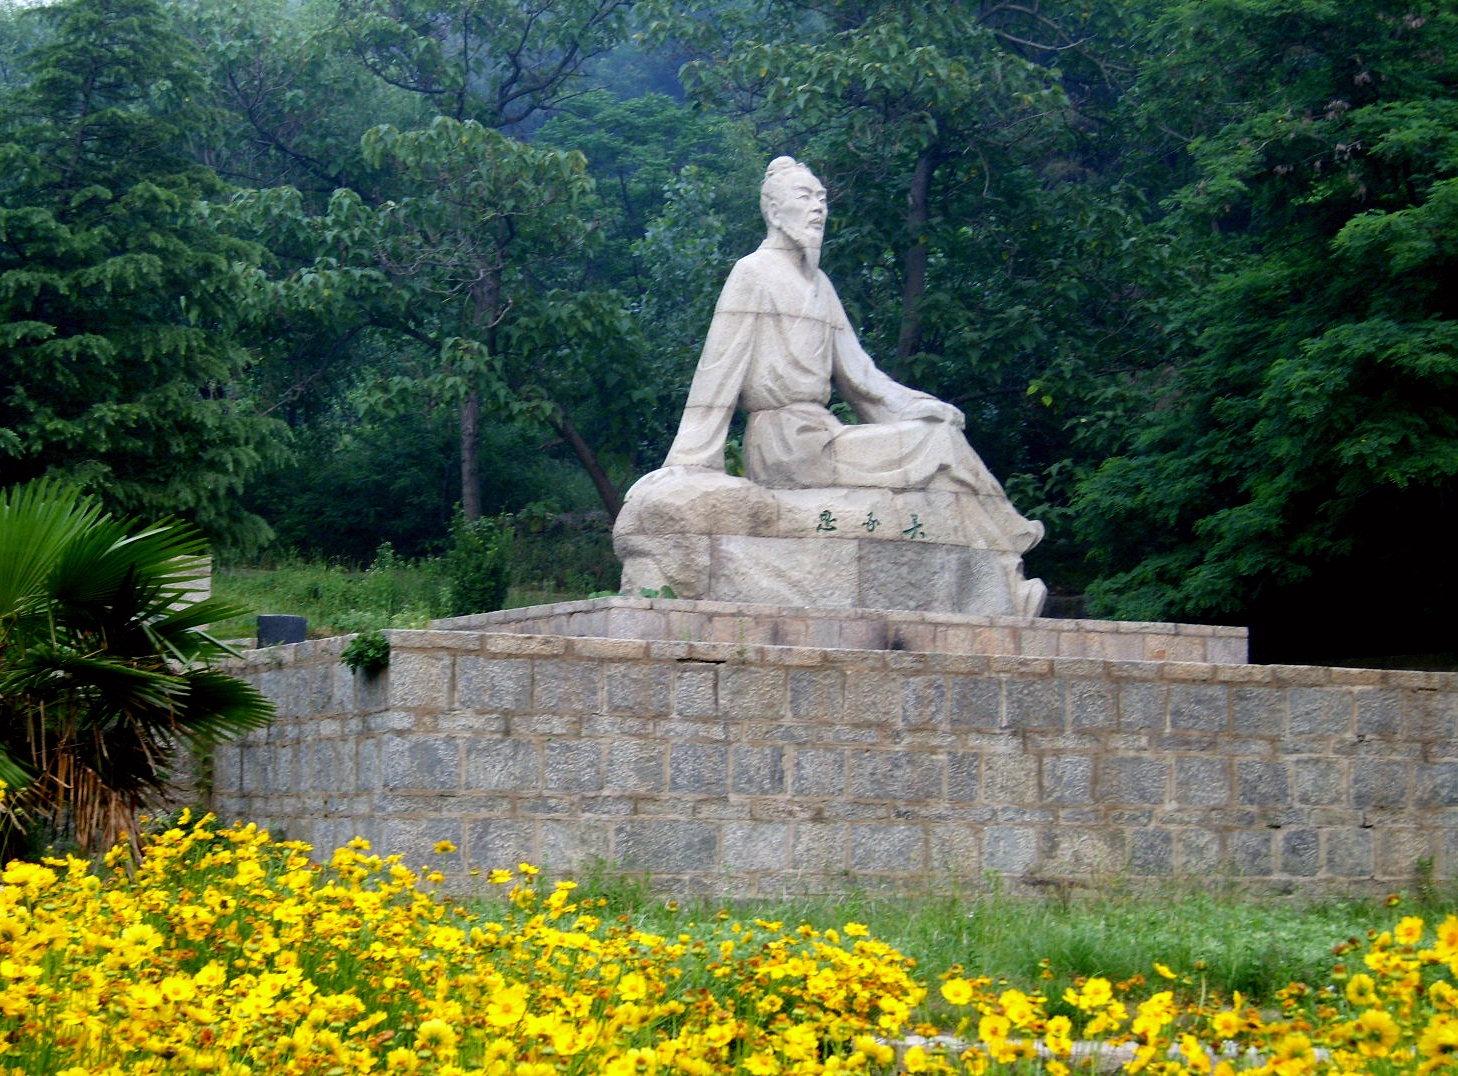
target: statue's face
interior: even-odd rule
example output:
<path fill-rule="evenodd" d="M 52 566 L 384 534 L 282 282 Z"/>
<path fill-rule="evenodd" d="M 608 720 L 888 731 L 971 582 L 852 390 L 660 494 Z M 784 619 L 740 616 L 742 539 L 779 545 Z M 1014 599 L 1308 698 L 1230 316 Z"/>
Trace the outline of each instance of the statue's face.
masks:
<path fill-rule="evenodd" d="M 827 211 L 826 189 L 808 170 L 800 169 L 782 181 L 773 203 L 771 223 L 783 232 L 801 249 L 819 249 L 822 240 Z"/>

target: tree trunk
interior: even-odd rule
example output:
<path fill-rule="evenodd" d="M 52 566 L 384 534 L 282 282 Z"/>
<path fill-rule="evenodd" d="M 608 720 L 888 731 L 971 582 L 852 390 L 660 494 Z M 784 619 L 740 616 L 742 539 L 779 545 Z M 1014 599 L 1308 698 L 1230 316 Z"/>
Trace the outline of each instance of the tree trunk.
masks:
<path fill-rule="evenodd" d="M 479 430 L 481 406 L 481 397 L 479 391 L 473 389 L 466 396 L 461 405 L 460 414 L 460 460 L 463 515 L 467 521 L 474 521 L 482 517 L 482 508 L 480 473 Z"/>
<path fill-rule="evenodd" d="M 616 486 L 611 480 L 599 462 L 594 451 L 581 436 L 561 406 L 555 409 L 552 425 L 571 449 L 589 476 L 611 521 L 615 521 L 621 509 L 622 500 Z"/>
<path fill-rule="evenodd" d="M 909 192 L 906 222 L 909 242 L 904 258 L 904 280 L 901 323 L 897 347 L 897 357 L 903 359 L 919 351 L 921 346 L 921 301 L 925 291 L 929 251 L 927 231 L 931 185 L 936 163 L 936 147 L 926 147 L 918 157 Z"/>

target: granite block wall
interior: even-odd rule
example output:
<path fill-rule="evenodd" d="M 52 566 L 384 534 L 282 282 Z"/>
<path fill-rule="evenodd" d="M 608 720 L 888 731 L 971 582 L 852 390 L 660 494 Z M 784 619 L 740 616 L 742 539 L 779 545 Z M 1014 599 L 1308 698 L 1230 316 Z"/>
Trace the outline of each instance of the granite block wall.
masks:
<path fill-rule="evenodd" d="M 1458 876 L 1458 675 L 1216 663 L 935 653 L 436 630 L 391 632 L 391 667 L 376 678 L 352 673 L 339 662 L 343 638 L 252 651 L 240 670 L 279 703 L 275 723 L 215 753 L 213 808 L 226 818 L 250 818 L 324 850 L 363 835 L 380 851 L 443 867 L 458 890 L 476 886 L 472 873 L 525 860 L 565 873 L 596 864 L 651 874 L 656 887 L 682 893 L 765 895 L 877 886 L 979 884 L 991 875 L 1029 884 L 1094 884 L 1110 879 L 1226 878 L 1261 889 L 1389 889 L 1430 868 L 1438 877 Z M 459 850 L 442 858 L 431 851 L 443 839 Z"/>

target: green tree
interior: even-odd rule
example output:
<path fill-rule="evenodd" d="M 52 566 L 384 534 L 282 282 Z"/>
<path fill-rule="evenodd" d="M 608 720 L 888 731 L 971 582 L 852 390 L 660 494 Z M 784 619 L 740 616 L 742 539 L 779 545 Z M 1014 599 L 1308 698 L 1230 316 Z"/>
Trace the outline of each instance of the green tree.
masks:
<path fill-rule="evenodd" d="M 197 577 L 207 572 L 205 543 L 193 528 L 169 520 L 148 526 L 114 517 L 72 488 L 45 479 L 0 491 L 0 777 L 9 786 L 0 820 L 0 843 L 6 853 L 17 852 L 27 833 L 66 830 L 86 849 L 106 846 L 124 832 L 135 833 L 135 813 L 165 791 L 179 749 L 202 749 L 267 723 L 274 708 L 256 689 L 207 665 L 230 652 L 206 633 L 205 625 L 243 612 L 213 599 L 193 600 Z"/>
<path fill-rule="evenodd" d="M 434 112 L 458 121 L 473 120 L 491 128 L 518 130 L 585 87 L 585 65 L 624 39 L 633 0 L 538 0 L 530 5 L 504 0 L 343 0 L 338 5 L 340 32 L 362 64 L 385 83 L 427 98 Z"/>
<path fill-rule="evenodd" d="M 45 474 L 64 474 L 124 512 L 183 513 L 217 537 L 245 546 L 266 533 L 262 522 L 237 510 L 235 495 L 249 475 L 272 454 L 282 427 L 258 416 L 235 389 L 251 358 L 234 340 L 242 278 L 236 267 L 250 251 L 219 236 L 202 213 L 202 199 L 222 193 L 216 177 L 190 160 L 188 134 L 205 119 L 197 58 L 154 0 L 64 0 L 22 13 L 45 24 L 47 32 L 26 57 L 27 82 L 0 102 L 0 365 L 0 451 L 7 483 Z"/>
<path fill-rule="evenodd" d="M 1458 334 L 1451 281 L 1458 269 L 1458 14 L 1445 4 L 1419 4 L 1395 13 L 1382 3 L 1226 1 L 1176 5 L 1154 29 L 1157 60 L 1140 83 L 1143 108 L 1186 137 L 1193 176 L 1173 203 L 1191 251 L 1210 267 L 1174 317 L 1189 346 L 1127 452 L 1110 460 L 1084 488 L 1079 511 L 1104 575 L 1093 592 L 1101 611 L 1132 618 L 1246 619 L 1257 630 L 1258 653 L 1302 659 L 1353 650 L 1420 650 L 1429 627 L 1458 596 L 1458 570 L 1433 550 L 1454 527 L 1458 476 Z"/>
<path fill-rule="evenodd" d="M 340 192 L 331 203 L 332 232 L 344 243 L 341 259 L 367 259 L 388 277 L 398 304 L 386 326 L 419 345 L 422 365 L 383 381 L 378 402 L 395 407 L 424 391 L 459 408 L 462 505 L 468 521 L 481 517 L 480 426 L 484 407 L 513 419 L 536 418 L 558 431 L 588 472 L 610 513 L 616 513 L 618 492 L 551 385 L 563 372 L 563 358 L 603 353 L 605 342 L 622 343 L 629 331 L 612 297 L 550 290 L 550 264 L 571 254 L 591 237 L 582 213 L 592 194 L 582 155 L 534 147 L 471 121 L 459 122 L 442 115 L 426 128 L 404 132 L 385 125 L 366 135 L 365 152 L 372 165 L 390 172 L 397 197 L 372 209 L 351 192 Z"/>

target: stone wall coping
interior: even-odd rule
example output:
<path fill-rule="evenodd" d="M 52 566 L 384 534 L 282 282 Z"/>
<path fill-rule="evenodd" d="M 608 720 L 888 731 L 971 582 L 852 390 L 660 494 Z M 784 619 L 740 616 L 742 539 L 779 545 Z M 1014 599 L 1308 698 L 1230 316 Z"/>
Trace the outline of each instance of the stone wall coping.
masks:
<path fill-rule="evenodd" d="M 474 654 L 495 657 L 571 657 L 590 660 L 655 661 L 783 667 L 848 666 L 869 670 L 1045 678 L 1323 687 L 1328 686 L 1390 688 L 1444 691 L 1458 690 L 1458 672 L 1286 665 L 1261 665 L 992 654 L 988 655 L 695 641 L 618 639 L 434 628 L 386 630 L 393 650 Z M 233 670 L 335 663 L 354 634 L 244 651 L 224 666 Z"/>
<path fill-rule="evenodd" d="M 585 613 L 630 610 L 722 616 L 820 619 L 844 621 L 872 620 L 889 623 L 916 623 L 945 626 L 997 627 L 1054 631 L 1170 635 L 1216 638 L 1246 638 L 1249 630 L 1243 626 L 1002 616 L 977 616 L 943 612 L 854 608 L 813 608 L 719 601 L 610 596 L 466 615 L 433 621 L 430 627 L 443 630 L 484 630 L 493 626 Z"/>

